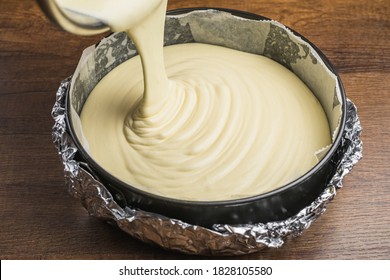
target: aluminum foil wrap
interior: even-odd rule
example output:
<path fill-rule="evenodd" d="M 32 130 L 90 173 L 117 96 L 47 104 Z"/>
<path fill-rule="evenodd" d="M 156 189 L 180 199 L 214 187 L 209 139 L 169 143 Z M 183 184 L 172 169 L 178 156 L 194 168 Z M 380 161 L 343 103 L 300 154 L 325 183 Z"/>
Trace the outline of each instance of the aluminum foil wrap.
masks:
<path fill-rule="evenodd" d="M 118 205 L 106 187 L 93 176 L 87 164 L 76 160 L 77 150 L 67 128 L 65 103 L 70 85 L 70 77 L 62 82 L 56 96 L 56 100 L 52 113 L 55 123 L 52 134 L 54 142 L 64 165 L 65 181 L 70 193 L 81 202 L 91 215 L 115 225 L 130 235 L 144 242 L 155 244 L 163 248 L 190 254 L 226 256 L 227 255 L 241 255 L 256 252 L 266 247 L 275 248 L 281 247 L 288 237 L 301 235 L 317 218 L 325 212 L 327 204 L 334 198 L 337 192 L 342 186 L 342 181 L 344 177 L 362 157 L 362 143 L 360 137 L 362 130 L 355 106 L 351 101 L 347 99 L 347 119 L 342 141 L 337 153 L 340 158 L 339 165 L 336 172 L 329 182 L 328 186 L 320 196 L 307 207 L 303 209 L 296 215 L 286 220 L 265 223 L 242 225 L 214 225 L 212 230 L 152 213 L 127 207 L 123 208 Z"/>

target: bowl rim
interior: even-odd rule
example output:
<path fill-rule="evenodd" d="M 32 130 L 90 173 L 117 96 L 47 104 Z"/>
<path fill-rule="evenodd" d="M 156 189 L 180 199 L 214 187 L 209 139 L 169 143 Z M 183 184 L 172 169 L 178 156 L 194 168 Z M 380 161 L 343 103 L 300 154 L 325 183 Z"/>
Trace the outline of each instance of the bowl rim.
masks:
<path fill-rule="evenodd" d="M 78 151 L 81 155 L 84 161 L 92 167 L 92 171 L 102 174 L 112 186 L 122 186 L 127 189 L 136 194 L 151 199 L 179 205 L 195 207 L 208 206 L 231 206 L 242 205 L 269 198 L 273 196 L 284 192 L 292 188 L 309 179 L 326 164 L 331 160 L 334 154 L 340 145 L 345 128 L 346 123 L 347 99 L 344 87 L 338 72 L 330 61 L 321 50 L 304 36 L 287 26 L 279 22 L 257 14 L 239 10 L 233 9 L 209 7 L 191 7 L 168 10 L 166 16 L 180 15 L 190 13 L 196 11 L 212 10 L 226 12 L 238 17 L 253 20 L 267 20 L 279 23 L 311 46 L 317 53 L 327 68 L 336 76 L 341 95 L 341 117 L 339 123 L 339 129 L 331 147 L 324 157 L 312 168 L 304 174 L 296 179 L 274 190 L 262 194 L 229 200 L 207 201 L 183 200 L 159 195 L 142 190 L 127 183 L 114 176 L 98 164 L 88 153 L 84 148 L 78 138 L 73 128 L 70 111 L 70 87 L 68 87 L 66 94 L 66 101 L 65 105 L 66 115 L 66 123 L 71 137 Z M 99 178 L 102 176 L 92 173 Z"/>

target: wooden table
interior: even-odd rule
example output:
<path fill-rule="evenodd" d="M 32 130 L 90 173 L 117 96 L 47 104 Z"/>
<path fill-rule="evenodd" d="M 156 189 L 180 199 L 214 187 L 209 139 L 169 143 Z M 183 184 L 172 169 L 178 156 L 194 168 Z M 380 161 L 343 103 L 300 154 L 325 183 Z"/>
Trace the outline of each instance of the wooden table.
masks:
<path fill-rule="evenodd" d="M 98 41 L 101 36 L 82 38 L 63 32 L 50 24 L 33 0 L 2 0 L 0 14 L 0 227 L 0 259 L 185 259 L 193 257 L 162 250 L 131 238 L 116 228 L 89 216 L 79 202 L 69 196 L 64 185 L 63 168 L 51 139 L 51 128 L 53 124 L 50 114 L 56 91 L 62 79 L 71 75 L 84 48 Z M 242 257 L 250 259 L 390 259 L 390 130 L 390 4 L 389 0 L 377 1 L 348 0 L 328 1 L 297 1 L 279 0 L 275 1 L 193 0 L 184 1 L 170 0 L 169 9 L 200 6 L 233 8 L 260 14 L 279 21 L 303 34 L 324 52 L 340 72 L 348 97 L 356 103 L 364 130 L 364 158 L 345 179 L 343 188 L 329 206 L 327 212 L 300 237 L 289 240 L 281 249 L 267 249 L 258 253 Z"/>

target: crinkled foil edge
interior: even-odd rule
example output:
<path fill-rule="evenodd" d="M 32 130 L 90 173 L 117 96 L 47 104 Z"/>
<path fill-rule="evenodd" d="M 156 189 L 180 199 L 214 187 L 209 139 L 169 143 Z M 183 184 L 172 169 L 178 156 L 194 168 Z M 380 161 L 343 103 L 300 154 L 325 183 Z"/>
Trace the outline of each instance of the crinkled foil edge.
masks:
<path fill-rule="evenodd" d="M 87 164 L 76 160 L 77 149 L 67 127 L 66 116 L 66 98 L 70 85 L 71 78 L 66 78 L 61 84 L 56 94 L 56 100 L 52 112 L 52 116 L 55 122 L 52 132 L 53 140 L 64 166 L 65 182 L 71 195 L 78 199 L 91 215 L 117 226 L 131 236 L 144 242 L 154 244 L 163 248 L 188 254 L 226 256 L 242 255 L 257 252 L 265 248 L 277 248 L 282 246 L 288 237 L 301 235 L 320 216 L 325 212 L 327 204 L 334 198 L 338 189 L 342 187 L 342 180 L 362 157 L 362 142 L 360 138 L 362 129 L 356 108 L 352 101 L 347 100 L 347 120 L 341 144 L 337 152 L 339 156 L 337 169 L 327 187 L 319 197 L 308 206 L 292 217 L 283 221 L 245 225 L 214 225 L 213 230 L 190 224 L 156 214 L 126 207 L 122 208 L 117 204 L 108 190 L 97 178 L 93 176 Z"/>

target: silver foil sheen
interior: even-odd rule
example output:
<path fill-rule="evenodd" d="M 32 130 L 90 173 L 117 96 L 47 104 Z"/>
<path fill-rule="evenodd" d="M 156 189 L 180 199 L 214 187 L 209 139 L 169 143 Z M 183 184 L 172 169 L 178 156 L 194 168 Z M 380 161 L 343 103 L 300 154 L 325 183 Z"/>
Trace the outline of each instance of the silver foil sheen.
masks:
<path fill-rule="evenodd" d="M 77 149 L 69 133 L 66 120 L 66 98 L 70 85 L 70 77 L 61 83 L 56 95 L 56 101 L 52 111 L 52 115 L 55 122 L 52 133 L 54 143 L 58 150 L 61 159 L 64 165 L 65 181 L 70 193 L 81 202 L 91 215 L 115 225 L 130 235 L 144 242 L 155 244 L 163 248 L 190 254 L 225 256 L 226 255 L 241 255 L 256 252 L 266 247 L 275 248 L 281 247 L 288 237 L 301 235 L 317 218 L 325 212 L 327 204 L 335 197 L 337 190 L 341 188 L 343 178 L 362 157 L 362 143 L 360 137 L 362 130 L 355 106 L 351 101 L 347 99 L 347 119 L 342 141 L 338 151 L 340 158 L 340 163 L 328 186 L 320 196 L 307 207 L 294 216 L 286 220 L 266 223 L 237 225 L 214 225 L 213 230 L 189 224 L 153 213 L 127 207 L 123 208 L 118 205 L 104 185 L 94 176 L 86 163 L 75 160 Z"/>

